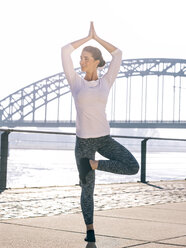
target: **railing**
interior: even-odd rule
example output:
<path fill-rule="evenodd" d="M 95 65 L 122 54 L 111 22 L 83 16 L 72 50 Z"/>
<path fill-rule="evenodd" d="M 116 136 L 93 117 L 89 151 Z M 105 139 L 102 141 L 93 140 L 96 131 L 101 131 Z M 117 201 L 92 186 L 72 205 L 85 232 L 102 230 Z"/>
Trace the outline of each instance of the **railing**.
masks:
<path fill-rule="evenodd" d="M 7 173 L 8 153 L 8 148 L 9 150 L 8 142 L 9 134 L 14 132 L 25 133 L 45 134 L 70 135 L 75 136 L 75 133 L 68 132 L 42 131 L 32 130 L 14 129 L 4 128 L 0 128 L 1 137 L 0 140 L 0 168 L 0 188 L 1 190 L 5 190 L 7 185 Z M 141 170 L 140 181 L 143 183 L 147 183 L 146 178 L 146 163 L 147 145 L 147 141 L 150 140 L 154 140 L 175 141 L 185 141 L 186 143 L 186 139 L 165 138 L 153 137 L 133 136 L 112 135 L 111 134 L 112 137 L 117 138 L 136 139 L 141 140 Z"/>

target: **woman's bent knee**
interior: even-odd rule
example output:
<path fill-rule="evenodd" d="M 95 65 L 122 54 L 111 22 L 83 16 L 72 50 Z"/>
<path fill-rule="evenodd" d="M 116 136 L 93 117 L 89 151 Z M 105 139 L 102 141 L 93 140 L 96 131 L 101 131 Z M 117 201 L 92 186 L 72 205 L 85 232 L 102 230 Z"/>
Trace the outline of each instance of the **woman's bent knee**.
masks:
<path fill-rule="evenodd" d="M 131 167 L 131 175 L 134 175 L 138 173 L 139 169 L 139 165 L 140 164 L 136 163 L 132 165 L 134 166 Z"/>

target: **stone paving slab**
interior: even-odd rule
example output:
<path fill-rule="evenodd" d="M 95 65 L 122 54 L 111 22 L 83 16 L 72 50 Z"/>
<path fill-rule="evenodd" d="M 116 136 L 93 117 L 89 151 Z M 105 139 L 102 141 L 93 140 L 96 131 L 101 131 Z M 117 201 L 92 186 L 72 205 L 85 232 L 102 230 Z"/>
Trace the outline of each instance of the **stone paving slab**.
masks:
<path fill-rule="evenodd" d="M 120 232 L 120 237 L 125 238 L 141 240 L 146 241 L 155 241 L 164 239 L 168 239 L 171 237 L 184 236 L 186 233 L 186 225 L 174 224 L 158 222 L 159 221 L 147 221 L 144 217 L 144 220 L 136 220 L 135 215 L 135 211 L 134 213 L 134 219 L 130 219 L 130 220 L 124 218 L 121 218 L 121 216 L 117 218 L 113 218 L 112 216 L 108 217 L 103 216 L 105 217 L 100 218 L 100 216 L 96 216 L 95 221 L 96 225 L 98 228 L 99 233 L 104 234 L 102 235 L 117 236 Z M 105 225 L 103 227 L 102 223 L 104 221 Z M 125 210 L 122 215 L 125 216 Z M 141 209 L 137 210 L 140 211 Z"/>
<path fill-rule="evenodd" d="M 0 247 L 7 248 L 12 248 L 16 247 L 25 248 L 29 247 L 46 248 L 80 248 L 86 246 L 86 242 L 84 242 L 85 233 L 83 220 L 80 214 L 70 214 L 66 215 L 47 217 L 42 217 L 25 219 L 21 219 L 7 220 L 0 222 L 0 230 L 1 234 L 0 239 Z M 97 238 L 97 248 L 114 248 L 139 245 L 145 242 L 134 239 L 123 238 L 119 236 L 113 236 L 98 234 L 96 238 Z M 89 245 L 87 248 L 91 248 Z"/>
<path fill-rule="evenodd" d="M 156 205 L 154 205 L 140 207 L 140 211 L 138 211 L 138 207 L 134 208 L 129 208 L 125 209 L 125 215 L 123 215 L 123 209 L 115 209 L 111 210 L 99 211 L 97 215 L 105 217 L 111 216 L 114 218 L 122 218 L 130 220 L 130 219 L 134 219 L 134 215 L 135 216 L 135 220 L 138 221 L 144 220 L 149 222 L 153 221 L 154 222 L 164 223 L 175 224 L 181 224 L 185 225 L 186 221 L 186 202 L 170 204 Z M 179 209 L 180 205 L 184 210 Z M 180 218 L 180 213 L 182 214 L 182 218 Z M 171 214 L 167 214 L 168 210 Z M 174 209 L 173 207 L 172 205 L 174 205 Z M 170 210 L 169 208 L 170 205 Z"/>
<path fill-rule="evenodd" d="M 186 234 L 184 237 L 174 238 L 176 239 L 165 240 L 160 243 L 164 244 L 168 244 L 166 245 L 170 244 L 181 245 L 185 245 L 186 248 Z"/>
<path fill-rule="evenodd" d="M 22 225 L 14 225 L 8 224 L 6 225 L 0 224 L 0 230 L 1 234 L 0 241 L 0 247 L 5 248 L 45 248 L 70 248 L 77 247 L 77 242 L 79 247 L 85 247 L 85 242 L 83 242 L 83 240 L 84 234 L 65 232 L 59 230 L 55 230 L 44 228 L 38 228 L 30 226 Z"/>
<path fill-rule="evenodd" d="M 144 244 L 140 246 L 137 247 L 142 248 L 163 248 L 161 247 L 168 248 L 179 248 L 179 246 L 175 245 L 177 246 L 171 245 L 172 246 L 159 244 L 153 243 L 149 243 L 151 244 Z"/>
<path fill-rule="evenodd" d="M 0 240 L 0 247 L 7 248 L 65 248 L 81 248 L 86 247 L 87 242 L 84 242 L 84 233 L 68 232 L 61 230 L 51 230 L 53 229 L 47 230 L 48 229 L 20 226 L 14 226 L 8 225 L 6 228 L 1 226 L 3 224 L 0 224 L 1 235 Z M 117 248 L 141 244 L 142 242 L 124 239 L 108 237 L 97 237 L 97 248 Z"/>
<path fill-rule="evenodd" d="M 162 204 L 154 206 L 152 207 L 155 209 L 163 209 L 171 211 L 173 210 L 181 212 L 180 211 L 186 212 L 185 204 L 182 202 L 179 203 L 178 201 L 176 204 L 172 203 L 168 203 L 168 205 L 166 204 Z M 148 207 L 147 205 L 146 207 Z"/>

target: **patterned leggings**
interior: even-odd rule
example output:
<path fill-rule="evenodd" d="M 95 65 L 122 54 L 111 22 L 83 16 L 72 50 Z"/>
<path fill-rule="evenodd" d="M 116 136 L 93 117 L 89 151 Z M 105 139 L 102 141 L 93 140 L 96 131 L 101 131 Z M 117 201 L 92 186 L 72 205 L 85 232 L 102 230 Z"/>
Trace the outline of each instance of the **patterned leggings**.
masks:
<path fill-rule="evenodd" d="M 98 166 L 98 170 L 119 174 L 132 175 L 137 173 L 139 169 L 138 163 L 134 157 L 126 148 L 116 141 L 109 135 L 97 138 L 87 138 L 87 139 L 76 137 L 76 141 L 75 152 L 77 167 L 79 167 L 79 162 L 81 157 L 86 157 L 93 160 L 95 159 L 95 153 L 98 152 L 98 153 L 110 160 L 99 160 Z M 94 204 L 93 197 L 95 182 L 95 171 L 93 170 L 87 174 L 86 178 L 87 184 L 81 184 L 82 191 L 81 194 L 81 206 L 85 223 L 86 225 L 93 224 L 93 220 Z"/>

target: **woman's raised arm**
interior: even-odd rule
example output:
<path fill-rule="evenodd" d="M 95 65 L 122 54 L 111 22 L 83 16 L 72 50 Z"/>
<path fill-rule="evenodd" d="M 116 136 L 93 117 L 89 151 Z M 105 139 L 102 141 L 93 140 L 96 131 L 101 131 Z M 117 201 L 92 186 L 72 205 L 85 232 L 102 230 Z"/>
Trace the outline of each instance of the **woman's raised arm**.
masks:
<path fill-rule="evenodd" d="M 71 43 L 71 44 L 74 48 L 75 49 L 76 49 L 93 38 L 93 36 L 92 23 L 91 21 L 89 33 L 87 37 L 80 39 Z"/>
<path fill-rule="evenodd" d="M 95 31 L 93 23 L 91 23 L 91 28 L 92 38 L 98 42 L 101 45 L 112 55 L 112 59 L 110 64 L 108 70 L 104 76 L 109 85 L 110 88 L 114 82 L 115 78 L 116 79 L 120 66 L 122 58 L 122 51 L 110 43 L 104 40 L 99 37 L 98 36 Z"/>
<path fill-rule="evenodd" d="M 84 38 L 78 40 L 70 43 L 61 48 L 61 54 L 62 64 L 66 77 L 68 81 L 72 88 L 74 84 L 74 79 L 76 75 L 76 72 L 75 72 L 71 56 L 71 52 L 72 53 L 74 49 L 76 49 L 91 39 L 92 39 L 93 35 L 91 28 L 90 28 L 88 36 Z"/>
<path fill-rule="evenodd" d="M 116 47 L 110 43 L 102 39 L 96 34 L 93 22 L 91 22 L 90 27 L 90 33 L 92 34 L 92 38 L 98 42 L 100 44 L 110 53 L 111 53 L 117 49 L 117 47 Z"/>

